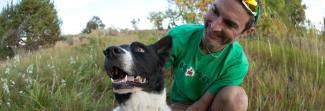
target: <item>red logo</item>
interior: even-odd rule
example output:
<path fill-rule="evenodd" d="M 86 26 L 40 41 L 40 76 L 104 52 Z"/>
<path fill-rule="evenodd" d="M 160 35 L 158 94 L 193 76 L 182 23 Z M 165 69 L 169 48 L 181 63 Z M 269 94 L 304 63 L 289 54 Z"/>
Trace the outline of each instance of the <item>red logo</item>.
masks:
<path fill-rule="evenodd" d="M 188 76 L 194 76 L 195 72 L 192 68 L 191 66 L 188 70 L 187 68 L 185 75 Z"/>

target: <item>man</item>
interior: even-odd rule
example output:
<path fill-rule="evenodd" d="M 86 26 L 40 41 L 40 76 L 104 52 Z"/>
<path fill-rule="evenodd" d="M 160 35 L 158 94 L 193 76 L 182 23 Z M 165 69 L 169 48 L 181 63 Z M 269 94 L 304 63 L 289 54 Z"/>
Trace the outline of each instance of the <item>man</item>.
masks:
<path fill-rule="evenodd" d="M 166 68 L 172 65 L 172 71 L 174 80 L 171 95 L 171 108 L 175 111 L 181 110 L 194 111 L 205 111 L 209 110 L 216 111 L 222 110 L 227 111 L 243 111 L 247 110 L 248 104 L 248 98 L 243 88 L 239 86 L 245 77 L 248 69 L 248 61 L 242 48 L 236 39 L 238 39 L 251 33 L 255 30 L 254 26 L 259 16 L 260 10 L 260 2 L 255 0 L 216 0 L 211 6 L 209 10 L 204 17 L 204 25 L 184 25 L 176 27 L 169 31 L 168 35 L 172 36 L 173 40 L 173 52 L 168 63 L 166 64 Z"/>

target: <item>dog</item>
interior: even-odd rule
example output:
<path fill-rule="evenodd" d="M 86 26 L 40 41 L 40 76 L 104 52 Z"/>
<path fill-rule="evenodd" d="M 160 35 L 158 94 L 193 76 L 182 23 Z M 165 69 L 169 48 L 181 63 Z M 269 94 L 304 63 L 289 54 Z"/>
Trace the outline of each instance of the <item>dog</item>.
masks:
<path fill-rule="evenodd" d="M 132 42 L 131 44 L 116 46 L 111 46 L 105 49 L 103 52 L 105 56 L 104 68 L 110 78 L 111 78 L 113 91 L 115 98 L 119 105 L 112 110 L 115 111 L 171 111 L 170 107 L 166 104 L 166 88 L 164 84 L 163 67 L 169 58 L 171 53 L 172 43 L 172 39 L 169 35 L 161 39 L 155 43 L 150 45 L 146 45 L 142 43 L 138 42 Z"/>

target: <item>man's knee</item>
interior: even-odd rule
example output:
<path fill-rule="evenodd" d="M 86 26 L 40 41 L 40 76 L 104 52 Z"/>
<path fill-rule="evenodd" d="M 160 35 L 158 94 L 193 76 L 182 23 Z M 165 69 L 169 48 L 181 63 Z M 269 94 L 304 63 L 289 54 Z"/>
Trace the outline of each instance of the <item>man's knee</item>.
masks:
<path fill-rule="evenodd" d="M 213 102 L 211 106 L 211 110 L 214 111 L 218 111 L 222 110 L 229 111 L 246 111 L 248 106 L 248 98 L 245 92 L 245 91 L 242 87 L 238 86 L 227 86 L 220 90 L 218 94 L 215 97 Z"/>

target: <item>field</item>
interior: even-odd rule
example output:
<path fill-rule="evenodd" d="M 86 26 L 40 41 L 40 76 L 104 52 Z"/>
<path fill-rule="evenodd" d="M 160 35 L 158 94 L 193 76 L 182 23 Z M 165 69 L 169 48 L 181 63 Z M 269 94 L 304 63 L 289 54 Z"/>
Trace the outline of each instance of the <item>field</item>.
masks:
<path fill-rule="evenodd" d="M 41 110 L 58 111 L 95 111 L 110 110 L 113 106 L 114 102 L 109 79 L 103 69 L 103 58 L 102 50 L 107 46 L 126 43 L 133 41 L 140 41 L 149 44 L 157 40 L 165 34 L 165 32 L 151 31 L 140 31 L 136 32 L 124 32 L 112 34 L 95 33 L 88 35 L 77 35 L 57 44 L 51 48 L 45 48 L 35 52 L 23 53 L 9 60 L 1 62 L 0 69 L 0 111 L 37 111 Z M 316 111 L 325 109 L 325 68 L 324 60 L 325 52 L 325 41 L 318 35 L 306 33 L 305 37 L 288 37 L 284 38 L 278 37 L 267 37 L 261 34 L 255 34 L 250 37 L 241 39 L 240 42 L 244 48 L 250 63 L 249 73 L 245 79 L 243 85 L 249 97 L 249 111 Z"/>

